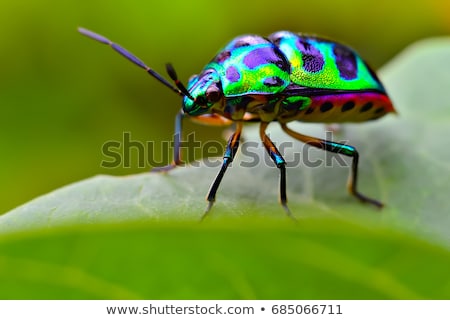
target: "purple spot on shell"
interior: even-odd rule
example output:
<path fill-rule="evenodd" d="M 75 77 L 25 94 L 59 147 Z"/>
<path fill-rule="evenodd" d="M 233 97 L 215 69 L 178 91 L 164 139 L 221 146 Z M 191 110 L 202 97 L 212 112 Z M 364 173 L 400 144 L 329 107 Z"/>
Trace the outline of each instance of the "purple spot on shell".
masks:
<path fill-rule="evenodd" d="M 306 41 L 305 39 L 299 38 L 296 42 L 296 46 L 298 50 L 302 53 L 302 59 L 303 63 L 302 67 L 305 71 L 309 72 L 314 73 L 321 71 L 324 65 L 324 59 L 319 49 L 318 49 Z"/>
<path fill-rule="evenodd" d="M 269 77 L 264 80 L 264 85 L 271 87 L 280 86 L 284 85 L 284 81 L 280 78 L 276 76 L 272 77 Z"/>
<path fill-rule="evenodd" d="M 231 82 L 235 82 L 239 80 L 240 78 L 240 74 L 236 67 L 232 66 L 231 66 L 227 68 L 226 73 L 226 78 Z"/>
<path fill-rule="evenodd" d="M 299 38 L 298 38 L 296 42 L 296 48 L 302 52 L 303 52 L 307 53 L 311 48 L 311 44 L 306 41 L 305 39 Z"/>
<path fill-rule="evenodd" d="M 214 61 L 218 63 L 224 62 L 226 60 L 231 57 L 231 52 L 226 50 L 221 52 L 215 57 Z"/>
<path fill-rule="evenodd" d="M 305 54 L 302 56 L 303 64 L 303 69 L 308 72 L 315 73 L 321 71 L 324 65 L 324 61 L 323 56 L 319 53 L 321 52 L 317 52 L 317 54 Z"/>
<path fill-rule="evenodd" d="M 283 60 L 281 53 L 277 53 L 273 47 L 265 47 L 261 48 L 257 48 L 249 52 L 244 58 L 243 62 L 248 68 L 253 69 L 259 66 L 266 64 L 274 64 L 284 71 L 289 70 L 289 67 L 286 61 Z"/>
<path fill-rule="evenodd" d="M 335 57 L 336 64 L 340 74 L 340 77 L 346 80 L 351 80 L 357 78 L 357 61 L 356 56 L 350 49 L 343 46 L 339 44 L 335 44 L 333 50 Z"/>
<path fill-rule="evenodd" d="M 237 48 L 255 45 L 260 44 L 268 43 L 270 42 L 266 39 L 262 37 L 254 35 L 245 35 L 234 39 L 227 47 L 228 50 L 232 51 L 232 50 Z"/>
<path fill-rule="evenodd" d="M 234 48 L 238 48 L 248 46 L 251 44 L 248 41 L 244 40 L 239 40 L 235 42 L 234 47 Z"/>

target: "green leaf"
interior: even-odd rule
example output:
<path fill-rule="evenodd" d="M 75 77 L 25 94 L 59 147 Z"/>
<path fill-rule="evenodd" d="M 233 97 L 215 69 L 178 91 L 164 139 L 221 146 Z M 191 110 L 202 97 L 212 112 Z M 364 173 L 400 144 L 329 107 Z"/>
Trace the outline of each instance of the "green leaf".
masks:
<path fill-rule="evenodd" d="M 334 138 L 356 146 L 360 154 L 359 190 L 386 203 L 386 208 L 381 211 L 360 203 L 346 194 L 345 183 L 349 167 L 340 167 L 336 158 L 298 143 L 284 148 L 285 159 L 293 161 L 295 152 L 300 151 L 304 163 L 288 169 L 288 193 L 290 210 L 300 220 L 298 224 L 289 221 L 277 202 L 278 174 L 260 145 L 242 150 L 227 173 L 219 190 L 216 203 L 205 223 L 196 225 L 206 205 L 204 196 L 219 167 L 202 163 L 175 169 L 167 174 L 147 173 L 123 177 L 99 176 L 67 186 L 32 201 L 0 217 L 0 275 L 2 283 L 1 298 L 176 298 L 353 299 L 362 298 L 381 299 L 450 298 L 450 285 L 447 274 L 450 267 L 450 254 L 446 247 L 450 246 L 450 178 L 448 138 L 450 134 L 450 75 L 447 67 L 450 63 L 450 38 L 425 40 L 406 50 L 381 71 L 381 75 L 400 116 L 388 116 L 379 121 L 345 126 Z M 305 134 L 324 137 L 323 126 L 299 123 L 290 126 Z M 273 124 L 269 127 L 270 136 L 278 146 L 291 140 Z M 245 127 L 246 142 L 258 141 L 257 127 Z M 332 161 L 332 166 L 306 167 L 305 159 Z M 255 160 L 247 155 L 250 151 L 264 161 L 247 169 L 244 164 Z"/>
<path fill-rule="evenodd" d="M 99 226 L 87 228 L 75 227 L 15 236 L 0 240 L 0 280 L 2 284 L 0 298 L 5 299 L 338 299 L 433 299 L 450 297 L 449 278 L 450 252 L 409 236 L 381 228 L 360 225 L 336 220 L 307 219 L 300 225 L 255 219 L 249 220 L 243 219 L 210 224 L 156 224 L 148 223 Z"/>

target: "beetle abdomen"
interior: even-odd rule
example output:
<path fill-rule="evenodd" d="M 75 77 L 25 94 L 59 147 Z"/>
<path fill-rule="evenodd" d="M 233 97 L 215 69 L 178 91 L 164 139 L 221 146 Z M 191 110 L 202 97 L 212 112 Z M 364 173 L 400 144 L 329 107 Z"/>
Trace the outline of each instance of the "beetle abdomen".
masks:
<path fill-rule="evenodd" d="M 396 112 L 382 84 L 375 73 L 353 49 L 333 41 L 280 30 L 266 38 L 255 35 L 240 36 L 231 41 L 204 69 L 213 70 L 219 75 L 221 87 L 223 91 L 223 103 L 214 107 L 213 111 L 229 119 L 267 122 L 274 121 L 286 122 L 296 120 L 308 122 L 357 122 L 377 119 L 390 112 Z"/>
<path fill-rule="evenodd" d="M 384 94 L 376 92 L 353 92 L 351 93 L 343 93 L 315 96 L 309 97 L 311 100 L 307 107 L 303 107 L 300 111 L 293 112 L 288 110 L 290 108 L 283 108 L 287 111 L 281 111 L 278 117 L 278 121 L 285 122 L 296 120 L 304 122 L 321 122 L 325 123 L 354 122 L 358 122 L 378 119 L 379 118 L 390 112 L 395 112 L 392 104 L 389 98 Z"/>
<path fill-rule="evenodd" d="M 314 37 L 302 35 L 285 31 L 279 31 L 269 36 L 269 38 L 281 51 L 285 55 L 291 66 L 291 83 L 306 87 L 323 89 L 344 90 L 377 90 L 381 92 L 385 92 L 384 88 L 373 71 L 360 57 L 353 49 L 339 43 Z"/>

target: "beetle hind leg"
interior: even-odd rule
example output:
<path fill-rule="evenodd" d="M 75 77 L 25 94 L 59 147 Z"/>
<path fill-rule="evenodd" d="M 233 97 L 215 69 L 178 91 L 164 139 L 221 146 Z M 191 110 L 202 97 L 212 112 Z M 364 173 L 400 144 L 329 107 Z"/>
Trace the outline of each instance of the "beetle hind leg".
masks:
<path fill-rule="evenodd" d="M 286 124 L 282 123 L 280 125 L 285 132 L 292 137 L 302 142 L 307 144 L 327 151 L 352 157 L 352 165 L 350 173 L 348 180 L 347 187 L 350 194 L 354 196 L 362 202 L 369 203 L 379 208 L 383 208 L 383 204 L 379 201 L 366 196 L 360 193 L 357 189 L 357 180 L 358 168 L 359 154 L 354 147 L 326 140 L 304 135 L 294 131 L 288 128 Z"/>
<path fill-rule="evenodd" d="M 384 204 L 377 200 L 368 197 L 362 194 L 357 190 L 356 186 L 358 169 L 359 153 L 352 147 L 354 152 L 352 156 L 353 157 L 352 166 L 348 180 L 347 184 L 347 188 L 349 193 L 357 198 L 362 202 L 367 203 L 369 203 L 381 209 L 384 205 Z"/>

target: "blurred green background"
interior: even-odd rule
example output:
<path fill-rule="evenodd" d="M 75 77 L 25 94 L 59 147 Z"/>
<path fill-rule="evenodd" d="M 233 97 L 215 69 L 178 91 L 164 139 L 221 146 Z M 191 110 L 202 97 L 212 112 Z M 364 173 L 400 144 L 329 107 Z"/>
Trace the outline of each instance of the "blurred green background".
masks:
<path fill-rule="evenodd" d="M 164 73 L 164 64 L 169 61 L 175 65 L 179 75 L 185 82 L 191 74 L 198 73 L 223 45 L 232 38 L 243 33 L 269 34 L 274 31 L 283 29 L 319 34 L 348 43 L 377 69 L 410 43 L 422 38 L 450 33 L 450 24 L 447 15 L 450 10 L 450 3 L 444 0 L 390 1 L 310 1 L 302 0 L 278 2 L 264 1 L 131 1 L 121 3 L 106 1 L 18 1 L 3 0 L 0 5 L 0 59 L 1 63 L 0 92 L 0 166 L 1 188 L 0 214 L 37 196 L 69 183 L 100 173 L 117 175 L 144 172 L 149 168 L 139 168 L 135 153 L 130 168 L 105 169 L 99 165 L 103 159 L 101 147 L 107 140 L 121 140 L 123 132 L 131 132 L 131 139 L 143 141 L 158 141 L 171 139 L 173 131 L 173 118 L 180 106 L 179 98 L 108 48 L 83 37 L 75 31 L 77 26 L 82 26 L 100 33 L 123 45 L 157 70 Z M 202 131 L 197 136 L 205 139 L 220 137 L 220 129 L 187 125 L 187 131 Z"/>

